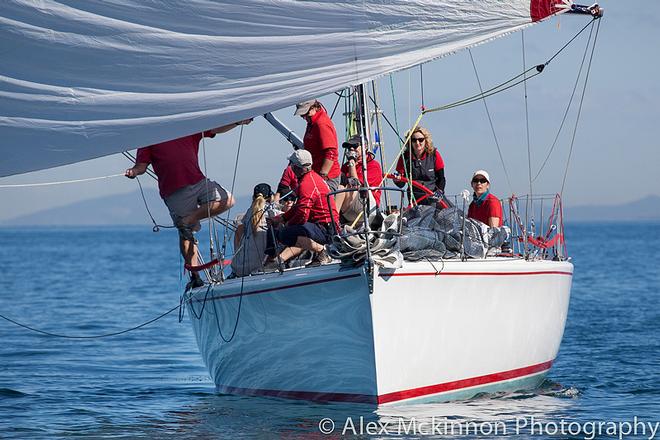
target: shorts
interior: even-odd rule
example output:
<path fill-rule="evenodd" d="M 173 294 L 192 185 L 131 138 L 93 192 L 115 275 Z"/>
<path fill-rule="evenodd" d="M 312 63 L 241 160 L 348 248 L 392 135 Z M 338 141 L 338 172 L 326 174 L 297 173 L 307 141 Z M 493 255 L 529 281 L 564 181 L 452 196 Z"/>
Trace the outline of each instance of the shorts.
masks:
<path fill-rule="evenodd" d="M 278 239 L 280 242 L 287 246 L 295 246 L 298 237 L 303 236 L 311 239 L 320 244 L 328 244 L 334 231 L 331 224 L 322 224 L 307 222 L 303 224 L 284 226 L 277 231 Z"/>
<path fill-rule="evenodd" d="M 325 180 L 331 192 L 336 191 L 339 189 L 340 183 L 340 176 L 338 176 L 334 178 L 329 178 Z"/>
<path fill-rule="evenodd" d="M 181 223 L 181 219 L 192 213 L 200 206 L 208 203 L 212 201 L 220 201 L 228 199 L 229 193 L 218 183 L 205 178 L 195 184 L 186 186 L 179 189 L 165 199 L 164 200 L 175 226 L 182 232 L 180 227 Z M 193 230 L 198 230 L 201 226 L 198 221 L 195 225 L 191 225 Z"/>
<path fill-rule="evenodd" d="M 363 201 L 360 196 L 359 192 L 355 192 L 350 204 L 342 206 L 342 210 L 341 213 L 344 219 L 346 219 L 349 223 L 353 223 L 359 216 L 360 218 L 359 224 L 363 223 L 362 219 L 363 209 L 364 208 Z M 369 201 L 371 210 L 369 214 L 370 220 L 371 221 L 377 209 L 376 201 L 371 192 L 369 192 Z"/>

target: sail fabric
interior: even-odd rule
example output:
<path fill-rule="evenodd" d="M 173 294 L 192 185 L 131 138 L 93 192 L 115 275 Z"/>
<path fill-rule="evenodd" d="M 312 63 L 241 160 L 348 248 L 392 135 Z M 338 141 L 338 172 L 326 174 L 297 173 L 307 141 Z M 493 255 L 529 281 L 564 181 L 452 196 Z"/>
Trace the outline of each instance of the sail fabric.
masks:
<path fill-rule="evenodd" d="M 307 1 L 285 0 L 1 0 L 0 5 L 0 177 L 81 161 L 175 138 L 272 111 L 395 71 L 416 65 L 522 28 L 557 12 L 566 0 L 321 0 Z"/>

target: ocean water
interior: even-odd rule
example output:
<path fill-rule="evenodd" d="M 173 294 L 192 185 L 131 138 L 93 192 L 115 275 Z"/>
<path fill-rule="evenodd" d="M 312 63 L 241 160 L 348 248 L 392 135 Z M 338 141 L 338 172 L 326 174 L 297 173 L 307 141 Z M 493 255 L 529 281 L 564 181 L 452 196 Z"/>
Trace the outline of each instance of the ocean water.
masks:
<path fill-rule="evenodd" d="M 176 311 L 139 330 L 111 338 L 78 340 L 42 336 L 0 319 L 0 438 L 324 438 L 328 437 L 393 438 L 421 437 L 438 438 L 654 438 L 652 429 L 660 420 L 660 224 L 576 224 L 567 226 L 568 249 L 576 266 L 568 321 L 559 356 L 546 382 L 538 390 L 522 393 L 487 395 L 461 402 L 387 407 L 374 412 L 359 405 L 327 404 L 217 395 L 198 352 L 188 320 L 179 324 Z M 153 234 L 148 227 L 82 228 L 0 229 L 0 314 L 48 332 L 75 335 L 103 334 L 133 327 L 177 306 L 185 280 L 181 279 L 176 235 L 172 230 Z M 327 436 L 320 428 L 334 430 Z"/>

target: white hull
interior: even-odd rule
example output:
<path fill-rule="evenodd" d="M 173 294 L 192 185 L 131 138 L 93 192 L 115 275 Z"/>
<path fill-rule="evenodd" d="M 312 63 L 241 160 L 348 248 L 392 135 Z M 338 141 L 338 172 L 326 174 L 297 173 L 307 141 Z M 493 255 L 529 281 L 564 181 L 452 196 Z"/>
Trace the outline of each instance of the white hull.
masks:
<path fill-rule="evenodd" d="M 341 269 L 335 265 L 260 275 L 227 281 L 223 284 L 197 290 L 187 306 L 201 353 L 220 392 L 326 401 L 344 401 L 380 404 L 426 399 L 437 401 L 466 398 L 488 391 L 511 391 L 534 387 L 542 381 L 557 354 L 562 337 L 568 308 L 573 266 L 567 262 L 513 260 L 508 259 L 405 263 L 402 269 L 376 271 L 373 278 L 373 293 L 369 293 L 369 278 L 363 268 Z M 232 335 L 239 309 L 240 315 L 233 340 L 226 342 Z"/>

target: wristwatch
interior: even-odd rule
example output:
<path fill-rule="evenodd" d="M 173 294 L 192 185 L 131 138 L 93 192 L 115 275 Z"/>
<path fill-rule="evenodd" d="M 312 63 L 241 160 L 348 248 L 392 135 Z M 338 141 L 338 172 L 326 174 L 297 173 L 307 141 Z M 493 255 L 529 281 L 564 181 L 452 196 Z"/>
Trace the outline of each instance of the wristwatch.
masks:
<path fill-rule="evenodd" d="M 328 179 L 328 174 L 326 173 L 319 173 L 320 176 L 326 180 Z"/>

